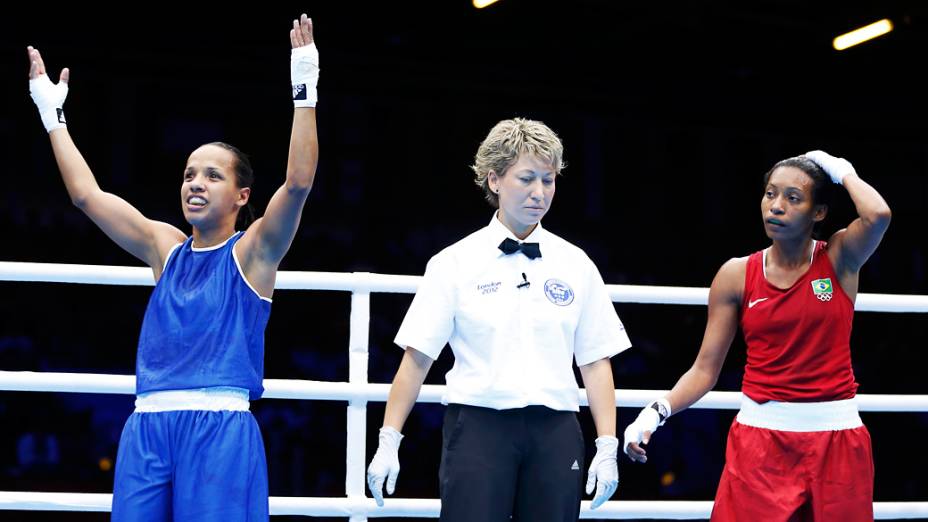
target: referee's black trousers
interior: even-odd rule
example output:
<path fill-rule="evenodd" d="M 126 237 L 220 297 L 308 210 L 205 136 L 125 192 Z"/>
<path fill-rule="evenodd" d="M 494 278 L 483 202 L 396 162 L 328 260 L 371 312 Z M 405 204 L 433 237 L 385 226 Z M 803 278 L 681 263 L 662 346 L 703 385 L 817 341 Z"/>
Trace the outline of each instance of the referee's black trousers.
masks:
<path fill-rule="evenodd" d="M 441 522 L 540 522 L 572 522 L 578 520 L 585 473 L 583 436 L 575 412 L 553 410 L 540 406 L 501 410 L 449 403 L 445 415 L 443 429 L 443 443 L 440 470 Z"/>

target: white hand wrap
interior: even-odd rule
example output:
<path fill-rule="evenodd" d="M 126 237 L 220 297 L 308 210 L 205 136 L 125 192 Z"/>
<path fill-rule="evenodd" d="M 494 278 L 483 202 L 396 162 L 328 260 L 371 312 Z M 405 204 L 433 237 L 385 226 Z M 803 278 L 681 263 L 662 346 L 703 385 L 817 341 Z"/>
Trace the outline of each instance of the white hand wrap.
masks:
<path fill-rule="evenodd" d="M 379 446 L 367 470 L 367 478 L 368 486 L 378 506 L 384 506 L 382 486 L 386 480 L 386 493 L 393 495 L 400 467 L 398 456 L 398 451 L 403 435 L 391 427 L 381 427 L 379 434 Z"/>
<path fill-rule="evenodd" d="M 68 86 L 66 82 L 53 83 L 46 74 L 41 74 L 37 77 L 29 80 L 30 94 L 38 109 L 43 124 L 48 132 L 54 129 L 66 127 L 66 123 L 63 110 L 63 105 L 68 92 Z"/>
<path fill-rule="evenodd" d="M 291 78 L 294 107 L 315 107 L 317 102 L 317 86 L 319 75 L 319 54 L 314 42 L 309 45 L 293 48 L 291 54 Z"/>
<path fill-rule="evenodd" d="M 843 184 L 844 177 L 850 174 L 856 174 L 855 170 L 851 163 L 843 158 L 833 156 L 821 150 L 806 152 L 805 156 L 820 166 L 830 177 L 835 184 Z"/>
<path fill-rule="evenodd" d="M 659 426 L 663 425 L 666 420 L 672 413 L 669 402 L 665 398 L 661 398 L 651 403 L 642 410 L 634 422 L 627 427 L 624 433 L 624 442 L 623 451 L 628 455 L 628 447 L 630 443 L 640 444 L 642 442 L 644 433 L 649 431 L 652 435 Z"/>

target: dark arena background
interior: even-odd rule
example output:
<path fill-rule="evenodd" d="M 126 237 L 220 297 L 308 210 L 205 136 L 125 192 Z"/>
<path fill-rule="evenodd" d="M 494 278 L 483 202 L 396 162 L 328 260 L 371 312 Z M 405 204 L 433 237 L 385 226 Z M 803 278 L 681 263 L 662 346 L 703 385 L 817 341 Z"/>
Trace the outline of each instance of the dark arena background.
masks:
<path fill-rule="evenodd" d="M 3 150 L 0 261 L 136 266 L 141 263 L 112 243 L 69 201 L 27 86 L 26 45 L 40 49 L 54 81 L 62 67 L 71 68 L 67 126 L 103 189 L 120 195 L 149 216 L 187 230 L 178 198 L 186 156 L 200 144 L 217 140 L 233 143 L 251 156 L 257 178 L 252 199 L 259 212 L 284 179 L 291 119 L 288 31 L 293 18 L 306 11 L 313 20 L 321 67 L 318 111 L 320 163 L 297 237 L 280 270 L 421 275 L 430 256 L 489 221 L 492 211 L 473 182 L 469 167 L 480 141 L 498 120 L 518 116 L 542 120 L 561 135 L 568 164 L 544 226 L 586 250 L 609 284 L 707 287 L 721 264 L 767 246 L 760 213 L 763 174 L 778 160 L 818 148 L 848 159 L 891 205 L 894 219 L 880 247 L 860 273 L 860 293 L 928 295 L 928 81 L 928 4 L 921 2 L 648 2 L 505 0 L 479 11 L 467 0 L 422 2 L 282 2 L 206 5 L 114 4 L 109 8 L 26 4 L 0 16 L 0 142 Z M 137 339 L 150 287 L 2 281 L 0 285 L 0 370 L 133 375 Z M 134 403 L 131 395 L 0 391 L 0 491 L 111 493 L 118 437 Z M 345 498 L 346 402 L 266 399 L 251 404 L 265 437 L 271 496 Z M 634 465 L 620 454 L 620 484 L 613 500 L 712 500 L 723 465 L 725 438 L 735 410 L 693 409 L 674 417 L 653 438 L 647 465 Z M 266 336 L 266 378 L 347 382 L 350 293 L 277 290 Z M 612 360 L 617 388 L 667 390 L 693 362 L 706 324 L 705 306 L 616 303 L 634 346 Z M 927 394 L 928 322 L 923 314 L 858 312 L 851 348 L 860 394 Z M 862 413 L 873 439 L 876 502 L 928 501 L 928 413 Z M 397 498 L 437 498 L 442 405 L 419 404 L 405 425 Z M 412 296 L 378 293 L 371 296 L 369 381 L 390 383 L 403 352 L 391 343 Z M 892 20 L 893 32 L 840 53 L 831 47 L 834 36 L 885 17 Z M 109 514 L 4 510 L 0 521 L 106 521 Z M 729 354 L 716 390 L 739 391 L 745 357 L 739 334 Z M 845 192 L 839 189 L 820 237 L 847 225 L 856 214 Z M 366 463 L 375 451 L 384 403 L 370 402 Z M 453 359 L 447 348 L 425 383 L 442 384 Z M 590 458 L 594 431 L 587 408 L 580 415 Z M 618 408 L 619 435 L 640 409 Z"/>

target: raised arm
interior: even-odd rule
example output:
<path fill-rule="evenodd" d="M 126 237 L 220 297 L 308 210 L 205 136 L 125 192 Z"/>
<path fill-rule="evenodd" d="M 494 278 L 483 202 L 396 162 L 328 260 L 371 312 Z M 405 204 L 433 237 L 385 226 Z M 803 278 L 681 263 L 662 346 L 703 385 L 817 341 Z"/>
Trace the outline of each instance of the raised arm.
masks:
<path fill-rule="evenodd" d="M 746 258 L 731 259 L 721 267 L 710 287 L 707 324 L 700 350 L 692 367 L 684 373 L 667 396 L 657 402 L 656 408 L 646 407 L 635 421 L 625 431 L 625 451 L 633 461 L 644 462 L 648 459 L 641 443 L 647 444 L 653 431 L 671 414 L 684 410 L 700 399 L 715 386 L 722 366 L 737 330 L 746 269 Z"/>
<path fill-rule="evenodd" d="M 290 35 L 292 49 L 291 56 L 291 75 L 295 105 L 285 183 L 273 194 L 263 217 L 250 226 L 245 235 L 236 246 L 246 276 L 262 295 L 271 295 L 278 265 L 290 247 L 298 228 L 303 207 L 312 186 L 318 160 L 318 144 L 315 114 L 316 88 L 319 71 L 319 58 L 313 37 L 312 22 L 304 13 L 299 20 L 294 20 Z"/>
<path fill-rule="evenodd" d="M 53 83 L 48 77 L 42 56 L 37 49 L 28 46 L 30 92 L 39 110 L 43 123 L 47 129 L 55 158 L 72 203 L 80 209 L 110 238 L 128 252 L 152 267 L 156 280 L 160 275 L 165 257 L 173 245 L 184 240 L 185 236 L 180 230 L 168 224 L 147 219 L 137 209 L 121 198 L 103 191 L 97 183 L 92 172 L 71 138 L 64 119 L 63 106 L 68 91 L 69 69 L 62 69 L 58 85 Z"/>
<path fill-rule="evenodd" d="M 834 182 L 843 186 L 857 209 L 858 217 L 851 222 L 849 226 L 834 233 L 829 240 L 829 256 L 845 290 L 852 298 L 856 296 L 858 271 L 875 251 L 888 228 L 891 218 L 891 211 L 885 200 L 874 188 L 859 177 L 851 163 L 842 158 L 838 158 L 821 151 L 812 151 L 804 155 L 824 169 Z"/>

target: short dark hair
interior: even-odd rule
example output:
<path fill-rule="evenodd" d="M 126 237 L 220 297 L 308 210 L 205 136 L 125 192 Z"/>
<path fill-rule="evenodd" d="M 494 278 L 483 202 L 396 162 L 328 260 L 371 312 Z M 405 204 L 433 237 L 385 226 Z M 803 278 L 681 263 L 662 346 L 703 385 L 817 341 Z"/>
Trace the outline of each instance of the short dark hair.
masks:
<path fill-rule="evenodd" d="M 773 172 L 777 169 L 783 167 L 791 167 L 796 168 L 804 172 L 813 181 L 812 198 L 813 204 L 818 205 L 829 205 L 831 201 L 832 191 L 832 181 L 826 172 L 816 163 L 810 159 L 804 156 L 797 156 L 778 161 L 764 176 L 763 181 L 765 189 Z"/>

